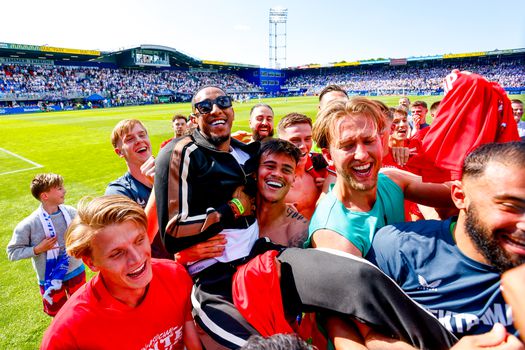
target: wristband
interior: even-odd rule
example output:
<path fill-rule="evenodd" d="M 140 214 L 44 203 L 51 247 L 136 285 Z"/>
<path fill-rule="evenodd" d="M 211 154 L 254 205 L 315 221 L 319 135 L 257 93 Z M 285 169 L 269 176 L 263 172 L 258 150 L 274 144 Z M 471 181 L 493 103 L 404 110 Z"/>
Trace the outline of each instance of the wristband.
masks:
<path fill-rule="evenodd" d="M 238 198 L 232 198 L 232 200 L 230 202 L 234 204 L 237 208 L 240 215 L 241 217 L 244 214 L 245 210 L 241 202 Z"/>
<path fill-rule="evenodd" d="M 234 219 L 237 219 L 241 217 L 241 216 L 240 212 L 238 208 L 232 201 L 228 201 L 228 205 L 232 211 Z"/>

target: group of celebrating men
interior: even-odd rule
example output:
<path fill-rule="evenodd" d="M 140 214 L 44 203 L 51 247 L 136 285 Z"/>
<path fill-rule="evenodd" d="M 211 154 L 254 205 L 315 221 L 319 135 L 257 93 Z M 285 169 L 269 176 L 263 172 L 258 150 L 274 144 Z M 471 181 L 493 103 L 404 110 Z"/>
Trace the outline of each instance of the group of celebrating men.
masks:
<path fill-rule="evenodd" d="M 43 338 L 42 349 L 101 348 L 186 349 L 236 349 L 245 346 L 250 336 L 298 333 L 322 348 L 328 341 L 335 349 L 471 349 L 487 347 L 498 349 L 524 349 L 513 322 L 512 313 L 501 292 L 501 274 L 525 263 L 525 144 L 520 141 L 508 97 L 495 96 L 496 107 L 482 100 L 479 113 L 494 120 L 492 127 L 478 126 L 482 136 L 450 141 L 440 129 L 457 104 L 451 91 L 471 75 L 457 73 L 432 125 L 425 124 L 426 106 L 413 103 L 414 136 L 420 140 L 414 156 L 389 145 L 390 132 L 396 127 L 396 113 L 376 101 L 360 97 L 350 98 L 338 86 L 328 86 L 319 97 L 319 112 L 315 123 L 300 113 L 288 113 L 277 125 L 278 138 L 274 138 L 274 112 L 268 104 L 256 104 L 250 112 L 250 133 L 231 133 L 235 117 L 232 100 L 220 87 L 206 86 L 197 91 L 192 100 L 192 127 L 186 132 L 174 116 L 175 137 L 164 145 L 154 160 L 147 132 L 139 120 L 120 121 L 112 133 L 113 148 L 128 164 L 128 173 L 109 185 L 105 196 L 81 203 L 66 236 L 67 251 L 99 274 L 72 296 L 53 321 Z M 455 215 L 438 220 L 405 222 L 406 200 Z M 413 168 L 431 163 L 446 175 L 439 183 L 424 182 L 424 177 L 403 170 L 403 153 Z M 437 142 L 470 142 L 465 153 L 447 163 L 446 155 L 431 153 Z M 383 168 L 383 159 L 390 150 L 399 166 Z M 500 91 L 478 80 L 486 95 Z M 504 292 L 511 295 L 518 287 L 511 279 Z M 314 140 L 323 155 L 311 152 Z M 309 328 L 307 320 L 319 325 Z"/>

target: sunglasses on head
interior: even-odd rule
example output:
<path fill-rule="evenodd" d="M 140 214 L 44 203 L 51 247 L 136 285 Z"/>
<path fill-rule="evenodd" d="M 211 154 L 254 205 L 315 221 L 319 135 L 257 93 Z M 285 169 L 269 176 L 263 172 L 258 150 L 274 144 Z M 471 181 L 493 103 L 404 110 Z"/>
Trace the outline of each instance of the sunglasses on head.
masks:
<path fill-rule="evenodd" d="M 214 100 L 208 99 L 195 103 L 194 106 L 198 111 L 201 114 L 206 114 L 211 112 L 214 104 L 218 106 L 220 109 L 224 109 L 232 107 L 232 99 L 230 96 L 222 95 L 224 96 L 219 96 Z"/>

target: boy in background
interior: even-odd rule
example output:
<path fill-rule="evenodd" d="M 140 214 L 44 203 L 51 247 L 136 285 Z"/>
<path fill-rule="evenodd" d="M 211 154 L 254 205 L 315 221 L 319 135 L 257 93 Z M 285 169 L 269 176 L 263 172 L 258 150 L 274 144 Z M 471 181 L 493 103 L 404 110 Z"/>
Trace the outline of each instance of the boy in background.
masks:
<path fill-rule="evenodd" d="M 63 185 L 63 176 L 51 173 L 37 174 L 31 182 L 30 189 L 32 194 L 41 204 L 35 211 L 19 223 L 15 228 L 11 239 L 7 247 L 8 258 L 12 261 L 28 258 L 32 259 L 33 266 L 36 271 L 43 300 L 44 312 L 51 316 L 55 315 L 70 296 L 86 282 L 84 267 L 81 260 L 70 257 L 65 253 L 64 234 L 71 221 L 76 215 L 75 208 L 63 204 L 66 191 Z"/>

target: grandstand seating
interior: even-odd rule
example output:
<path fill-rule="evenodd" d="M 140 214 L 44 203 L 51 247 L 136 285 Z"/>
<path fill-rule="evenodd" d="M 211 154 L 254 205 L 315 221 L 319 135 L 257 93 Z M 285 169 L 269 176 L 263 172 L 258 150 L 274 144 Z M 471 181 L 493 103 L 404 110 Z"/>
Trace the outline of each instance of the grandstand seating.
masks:
<path fill-rule="evenodd" d="M 157 96 L 168 93 L 192 94 L 197 87 L 205 85 L 217 85 L 222 87 L 230 93 L 237 93 L 248 92 L 253 93 L 260 92 L 260 88 L 232 73 L 179 71 L 171 70 L 140 70 L 55 66 L 17 65 L 0 65 L 0 97 L 19 101 L 40 100 L 54 101 L 84 98 L 96 93 L 107 98 L 114 105 L 153 103 Z"/>
<path fill-rule="evenodd" d="M 491 81 L 497 82 L 505 88 L 525 88 L 525 67 L 520 59 L 500 62 L 487 60 L 474 63 L 466 62 L 459 64 L 457 62 L 449 63 L 444 62 L 434 66 L 423 64 L 417 64 L 401 66 L 391 66 L 387 65 L 354 67 L 341 68 L 313 69 L 293 72 L 285 82 L 284 87 L 291 89 L 301 89 L 308 94 L 316 94 L 328 84 L 338 84 L 352 93 L 367 92 L 373 92 L 379 94 L 416 94 L 420 92 L 430 93 L 442 91 L 441 84 L 445 76 L 453 69 L 467 70 L 482 75 Z"/>
<path fill-rule="evenodd" d="M 0 64 L 0 103 L 5 105 L 16 101 L 26 106 L 42 101 L 62 101 L 69 104 L 97 93 L 107 99 L 105 105 L 117 106 L 153 103 L 158 101 L 158 96 L 180 94 L 189 96 L 199 87 L 205 85 L 217 85 L 223 87 L 230 94 L 260 94 L 262 89 L 233 73 L 205 71 L 167 70 L 158 69 L 142 70 L 73 66 L 49 65 Z M 282 87 L 308 94 L 316 94 L 328 84 L 339 84 L 351 93 L 397 94 L 440 93 L 442 80 L 452 69 L 457 68 L 480 74 L 492 81 L 496 81 L 506 88 L 525 88 L 525 67 L 522 59 L 498 60 L 486 60 L 475 61 L 447 62 L 416 63 L 401 66 L 379 65 L 364 65 L 353 67 L 298 70 L 286 70 L 287 79 Z"/>

